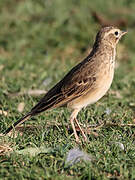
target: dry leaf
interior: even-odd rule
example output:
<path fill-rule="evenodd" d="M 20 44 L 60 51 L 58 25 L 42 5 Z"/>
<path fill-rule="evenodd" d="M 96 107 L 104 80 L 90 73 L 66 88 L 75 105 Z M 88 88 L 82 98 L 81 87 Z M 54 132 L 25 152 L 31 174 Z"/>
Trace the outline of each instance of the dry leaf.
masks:
<path fill-rule="evenodd" d="M 16 131 L 14 132 L 12 131 L 7 134 L 6 135 L 10 137 L 16 138 L 18 135 L 18 133 L 21 137 L 23 134 L 24 133 Z"/>
<path fill-rule="evenodd" d="M 25 104 L 26 103 L 23 102 L 19 103 L 18 107 L 17 108 L 17 109 L 19 112 L 23 112 Z"/>
<path fill-rule="evenodd" d="M 0 115 L 2 115 L 7 116 L 8 114 L 8 112 L 3 110 L 0 110 Z"/>
<path fill-rule="evenodd" d="M 6 153 L 13 151 L 13 150 L 10 146 L 9 144 L 2 144 L 4 145 L 0 145 L 0 155 L 4 155 Z"/>
<path fill-rule="evenodd" d="M 131 107 L 135 107 L 135 103 L 134 102 L 130 102 L 129 104 Z"/>
<path fill-rule="evenodd" d="M 133 123 L 135 123 L 135 117 L 133 120 Z"/>
<path fill-rule="evenodd" d="M 9 96 L 12 97 L 21 96 L 26 95 L 37 96 L 46 94 L 46 91 L 44 90 L 40 90 L 36 89 L 38 90 L 29 90 L 22 92 L 14 93 L 10 93 Z"/>
<path fill-rule="evenodd" d="M 44 94 L 47 92 L 45 90 L 41 90 L 37 89 L 38 90 L 29 90 L 28 89 L 27 94 L 30 95 L 36 96 Z"/>

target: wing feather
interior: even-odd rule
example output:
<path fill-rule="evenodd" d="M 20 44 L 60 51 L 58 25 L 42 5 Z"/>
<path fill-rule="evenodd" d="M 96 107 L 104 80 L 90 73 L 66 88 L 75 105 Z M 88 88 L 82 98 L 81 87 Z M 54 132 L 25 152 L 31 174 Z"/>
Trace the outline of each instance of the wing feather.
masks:
<path fill-rule="evenodd" d="M 36 106 L 32 108 L 31 113 L 33 115 L 37 114 L 48 109 L 63 106 L 73 100 L 87 93 L 92 86 L 96 79 L 95 74 L 95 70 L 93 67 L 94 63 L 94 61 L 90 63 L 88 63 L 88 59 L 87 58 L 87 62 L 85 58 L 85 60 L 73 68 L 64 78 L 51 89 L 47 93 L 39 102 Z"/>

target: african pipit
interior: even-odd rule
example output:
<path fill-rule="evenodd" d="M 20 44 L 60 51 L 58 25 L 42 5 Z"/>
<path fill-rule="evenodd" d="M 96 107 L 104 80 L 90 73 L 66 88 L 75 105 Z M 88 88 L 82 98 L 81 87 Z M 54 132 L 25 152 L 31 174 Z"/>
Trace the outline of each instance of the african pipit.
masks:
<path fill-rule="evenodd" d="M 26 115 L 16 122 L 5 131 L 5 134 L 9 133 L 12 129 L 25 121 L 30 117 L 38 114 L 43 111 L 52 109 L 53 108 L 61 107 L 66 105 L 73 110 L 71 115 L 70 120 L 72 126 L 76 141 L 79 142 L 79 138 L 76 131 L 74 123 L 77 125 L 80 130 L 85 141 L 88 140 L 84 132 L 80 126 L 77 119 L 77 115 L 80 110 L 90 104 L 97 102 L 100 98 L 104 96 L 108 89 L 109 89 L 113 79 L 114 74 L 114 70 L 116 51 L 116 45 L 120 39 L 126 32 L 114 27 L 110 26 L 111 27 L 103 27 L 97 34 L 95 42 L 92 50 L 88 56 L 81 62 L 69 71 L 67 75 L 45 94 L 45 96 L 40 100 L 38 104 L 33 107 L 30 112 L 26 114 Z"/>

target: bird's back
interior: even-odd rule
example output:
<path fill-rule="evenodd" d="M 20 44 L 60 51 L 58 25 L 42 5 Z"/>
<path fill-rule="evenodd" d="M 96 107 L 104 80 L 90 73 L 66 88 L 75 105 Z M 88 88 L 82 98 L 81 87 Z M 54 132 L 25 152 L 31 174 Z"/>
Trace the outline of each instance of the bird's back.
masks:
<path fill-rule="evenodd" d="M 31 113 L 33 115 L 35 115 L 43 111 L 54 108 L 63 106 L 73 100 L 80 96 L 81 96 L 81 92 L 83 92 L 83 90 L 81 84 L 83 82 L 87 83 L 87 86 L 91 86 L 91 85 L 94 81 L 89 74 L 94 74 L 93 62 L 92 62 L 91 55 L 90 55 L 78 64 L 68 72 L 62 80 L 57 83 L 54 87 L 50 89 L 40 101 L 32 108 Z M 89 71 L 85 71 L 87 66 L 87 69 L 89 65 Z M 91 62 L 89 62 L 90 60 Z"/>

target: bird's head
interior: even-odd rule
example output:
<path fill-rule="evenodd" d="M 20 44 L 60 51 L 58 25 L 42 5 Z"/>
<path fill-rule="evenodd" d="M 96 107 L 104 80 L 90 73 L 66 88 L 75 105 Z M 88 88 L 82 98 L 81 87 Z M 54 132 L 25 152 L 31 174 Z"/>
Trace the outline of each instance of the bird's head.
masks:
<path fill-rule="evenodd" d="M 115 27 L 111 26 L 107 27 L 105 27 L 101 28 L 101 29 L 98 33 L 96 37 L 96 41 L 101 44 L 102 43 L 110 45 L 113 47 L 117 46 L 116 45 L 119 41 L 121 37 L 127 33 L 127 31 L 123 31 Z"/>

